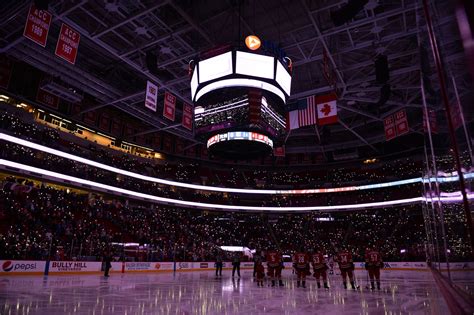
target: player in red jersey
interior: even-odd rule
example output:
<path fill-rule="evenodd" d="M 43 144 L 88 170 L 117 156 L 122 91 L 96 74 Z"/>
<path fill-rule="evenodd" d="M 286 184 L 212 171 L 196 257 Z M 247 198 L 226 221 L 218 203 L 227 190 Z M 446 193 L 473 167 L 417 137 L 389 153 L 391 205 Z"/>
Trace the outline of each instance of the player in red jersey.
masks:
<path fill-rule="evenodd" d="M 271 278 L 272 283 L 272 287 L 275 286 L 275 280 L 279 280 L 279 286 L 283 286 L 283 283 L 281 278 L 282 266 L 283 263 L 282 258 L 280 252 L 272 248 L 271 248 L 267 251 L 266 255 L 266 259 L 267 263 L 268 271 L 267 275 Z"/>
<path fill-rule="evenodd" d="M 264 267 L 261 261 L 260 260 L 255 262 L 255 268 L 256 276 L 257 286 L 262 286 L 263 288 L 263 282 L 265 271 Z"/>
<path fill-rule="evenodd" d="M 374 282 L 374 278 L 376 279 L 377 287 L 378 290 L 380 290 L 380 269 L 384 266 L 380 252 L 375 249 L 369 248 L 366 249 L 365 258 L 365 267 L 368 272 L 371 284 L 371 290 L 375 290 Z"/>
<path fill-rule="evenodd" d="M 317 285 L 319 289 L 321 287 L 320 282 L 320 278 L 322 277 L 324 285 L 324 288 L 329 289 L 327 281 L 327 273 L 328 267 L 326 263 L 326 261 L 323 254 L 321 250 L 317 249 L 311 256 L 311 261 L 313 268 L 314 274 L 313 274 L 317 281 Z"/>
<path fill-rule="evenodd" d="M 347 289 L 347 285 L 346 280 L 347 276 L 349 277 L 351 286 L 355 291 L 356 287 L 354 281 L 354 274 L 353 276 L 354 265 L 352 255 L 347 249 L 343 249 L 337 254 L 336 259 L 339 265 L 339 266 L 343 280 L 343 284 L 345 289 Z"/>
<path fill-rule="evenodd" d="M 303 288 L 306 288 L 306 274 L 308 273 L 309 269 L 309 264 L 310 260 L 309 256 L 304 250 L 304 248 L 301 248 L 300 251 L 296 252 L 293 256 L 293 265 L 296 271 L 297 277 L 297 287 L 300 287 L 300 281 Z"/>

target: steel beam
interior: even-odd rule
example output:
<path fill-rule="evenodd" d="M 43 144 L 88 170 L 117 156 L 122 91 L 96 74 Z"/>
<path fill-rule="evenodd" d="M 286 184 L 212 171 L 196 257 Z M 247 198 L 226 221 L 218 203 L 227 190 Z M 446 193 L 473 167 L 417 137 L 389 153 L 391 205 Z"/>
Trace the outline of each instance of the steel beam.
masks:
<path fill-rule="evenodd" d="M 368 146 L 373 149 L 376 153 L 380 153 L 379 150 L 378 150 L 363 137 L 351 128 L 340 119 L 339 120 L 338 122 L 345 128 L 353 134 Z"/>
<path fill-rule="evenodd" d="M 155 5 L 128 18 L 121 21 L 121 22 L 114 25 L 100 32 L 91 34 L 90 36 L 92 39 L 96 39 L 120 27 L 125 25 L 130 22 L 155 10 L 165 5 L 170 1 L 168 0 L 164 0 L 160 3 L 156 4 Z"/>

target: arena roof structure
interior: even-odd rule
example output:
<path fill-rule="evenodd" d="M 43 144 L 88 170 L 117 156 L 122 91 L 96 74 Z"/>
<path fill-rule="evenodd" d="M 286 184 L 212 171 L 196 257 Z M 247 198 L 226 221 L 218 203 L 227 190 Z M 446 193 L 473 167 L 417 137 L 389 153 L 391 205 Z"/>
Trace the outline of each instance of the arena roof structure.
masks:
<path fill-rule="evenodd" d="M 22 36 L 31 1 L 3 1 L 5 9 L 0 12 L 0 52 L 25 62 L 66 83 L 71 87 L 94 98 L 96 103 L 81 109 L 81 114 L 113 107 L 140 120 L 146 128 L 139 134 L 146 134 L 166 132 L 187 139 L 194 145 L 205 145 L 194 139 L 192 132 L 157 115 L 151 115 L 143 106 L 147 79 L 157 83 L 161 100 L 165 91 L 171 92 L 184 102 L 190 102 L 189 62 L 204 52 L 226 45 L 243 46 L 246 35 L 256 35 L 290 57 L 293 64 L 293 79 L 289 103 L 311 95 L 332 92 L 335 86 L 339 92 L 338 109 L 339 123 L 324 128 L 311 126 L 292 131 L 285 140 L 286 152 L 327 154 L 334 153 L 361 156 L 377 156 L 421 147 L 423 143 L 422 104 L 420 92 L 420 44 L 429 51 L 428 57 L 432 59 L 422 8 L 417 1 L 383 1 L 369 0 L 351 21 L 336 26 L 330 13 L 340 9 L 347 1 L 324 0 L 320 1 L 297 0 L 261 1 L 236 0 L 214 1 L 155 1 L 147 0 L 85 1 L 51 1 L 49 8 L 52 18 L 47 45 L 43 48 Z M 434 17 L 439 43 L 450 80 L 453 75 L 462 101 L 472 101 L 473 93 L 452 5 L 447 1 L 432 2 L 434 12 L 439 12 Z M 78 55 L 74 67 L 58 58 L 53 54 L 62 22 L 80 32 L 81 38 Z M 405 108 L 409 121 L 410 131 L 403 141 L 385 142 L 383 118 L 400 110 Z M 374 63 L 378 55 L 386 55 L 390 72 L 390 97 L 382 102 L 382 85 L 377 83 Z M 156 56 L 157 69 L 150 70 L 147 66 L 147 55 Z M 434 111 L 443 112 L 442 104 L 437 100 L 429 104 Z M 323 66 L 329 69 L 330 83 L 324 73 Z M 436 91 L 436 72 L 432 71 L 433 85 Z"/>

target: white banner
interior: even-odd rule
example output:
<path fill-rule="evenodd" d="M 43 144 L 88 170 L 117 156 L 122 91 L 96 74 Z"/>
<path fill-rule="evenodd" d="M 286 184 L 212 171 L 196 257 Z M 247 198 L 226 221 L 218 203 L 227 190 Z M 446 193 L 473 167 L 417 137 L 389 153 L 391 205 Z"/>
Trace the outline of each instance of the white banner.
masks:
<path fill-rule="evenodd" d="M 147 81 L 146 93 L 145 104 L 146 107 L 156 112 L 157 106 L 157 102 L 158 86 L 153 83 L 149 81 Z"/>
<path fill-rule="evenodd" d="M 30 275 L 34 274 L 43 275 L 45 270 L 46 265 L 46 261 L 0 260 L 0 275 L 4 276 L 11 275 Z M 49 274 L 78 273 L 102 273 L 102 262 L 68 261 L 50 261 Z M 122 266 L 125 272 L 173 272 L 175 263 L 171 262 L 112 262 L 112 267 L 110 271 L 114 273 L 122 273 Z M 426 262 L 385 262 L 384 265 L 385 270 L 403 270 L 428 271 L 429 269 Z M 176 267 L 176 271 L 210 271 L 215 269 L 215 262 L 176 262 Z M 450 267 L 451 271 L 465 271 L 474 270 L 474 262 L 451 262 Z M 241 262 L 241 269 L 253 269 L 253 262 Z M 364 262 L 354 262 L 356 270 L 364 270 Z M 223 269 L 232 269 L 232 262 L 223 262 Z M 287 270 L 291 270 L 292 266 L 292 262 L 285 262 L 284 265 Z M 441 263 L 441 269 L 444 271 L 447 267 L 445 263 Z M 337 264 L 335 264 L 333 269 L 338 270 Z M 265 267 L 267 263 L 263 263 Z"/>
<path fill-rule="evenodd" d="M 166 271 L 170 271 L 174 270 L 174 263 L 172 262 L 126 262 L 125 265 L 125 272 L 151 272 Z"/>
<path fill-rule="evenodd" d="M 85 272 L 90 273 L 98 273 L 102 271 L 102 262 L 97 262 L 75 261 L 51 261 L 49 268 L 49 274 L 62 273 L 81 273 Z"/>
<path fill-rule="evenodd" d="M 46 261 L 33 261 L 11 260 L 0 260 L 0 275 L 21 274 L 43 274 L 45 269 Z"/>

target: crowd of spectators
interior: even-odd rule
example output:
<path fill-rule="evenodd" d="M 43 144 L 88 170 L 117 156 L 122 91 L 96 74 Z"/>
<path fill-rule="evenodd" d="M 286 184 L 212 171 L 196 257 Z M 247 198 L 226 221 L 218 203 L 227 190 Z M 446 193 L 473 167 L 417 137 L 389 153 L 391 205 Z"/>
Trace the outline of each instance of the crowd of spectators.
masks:
<path fill-rule="evenodd" d="M 196 113 L 196 122 L 195 120 L 196 129 L 205 128 L 215 124 L 230 123 L 236 126 L 241 125 L 245 125 L 248 121 L 248 116 L 249 110 L 248 99 L 244 96 L 240 96 L 242 97 L 237 97 L 228 101 L 209 105 L 205 107 L 205 112 L 201 113 Z"/>
<path fill-rule="evenodd" d="M 419 177 L 421 173 L 421 163 L 407 158 L 371 165 L 357 165 L 352 167 L 318 168 L 312 166 L 311 170 L 294 167 L 254 167 L 246 166 L 208 165 L 204 161 L 184 162 L 177 160 L 166 161 L 142 158 L 111 149 L 89 142 L 85 145 L 81 142 L 74 143 L 61 137 L 62 132 L 34 123 L 25 121 L 11 113 L 3 112 L 0 116 L 0 128 L 5 132 L 70 153 L 83 156 L 109 165 L 148 175 L 194 183 L 204 183 L 208 185 L 239 188 L 246 187 L 301 189 L 320 187 L 337 187 L 362 183 L 375 183 L 407 178 Z"/>
<path fill-rule="evenodd" d="M 422 192 L 417 184 L 383 188 L 372 190 L 340 192 L 336 194 L 315 194 L 287 195 L 263 195 L 227 194 L 174 188 L 117 174 L 84 164 L 8 142 L 1 143 L 7 149 L 2 151 L 1 157 L 10 160 L 118 187 L 159 196 L 183 200 L 202 201 L 210 203 L 218 203 L 224 200 L 227 204 L 261 206 L 314 206 L 348 204 L 355 200 L 359 203 L 382 201 L 419 196 Z M 169 163 L 161 164 L 151 160 L 144 159 L 102 148 L 91 143 L 88 147 L 64 140 L 59 136 L 59 132 L 51 129 L 24 122 L 11 114 L 3 113 L 0 117 L 0 128 L 7 130 L 15 135 L 52 147 L 64 152 L 70 153 L 123 169 L 146 175 L 184 182 L 213 184 L 208 178 L 213 177 L 217 180 L 214 185 L 219 186 L 247 188 L 253 188 L 257 187 L 283 189 L 281 183 L 285 182 L 288 188 L 299 188 L 297 177 L 301 181 L 312 182 L 315 186 L 317 181 L 311 178 L 310 172 L 302 173 L 286 171 L 268 170 L 257 170 L 251 171 L 232 169 L 211 171 L 207 168 L 195 163 Z M 336 187 L 354 184 L 354 180 L 361 176 L 360 172 L 346 170 L 347 176 L 340 170 L 336 169 L 326 173 L 328 182 L 338 179 Z M 382 178 L 377 175 L 385 172 L 375 168 L 370 172 L 366 169 L 364 174 L 370 179 Z M 320 181 L 318 187 L 327 187 L 329 183 Z M 414 165 L 408 163 L 407 168 Z M 386 178 L 396 178 L 388 176 Z M 352 182 L 347 181 L 352 178 Z"/>
<path fill-rule="evenodd" d="M 424 259 L 424 241 L 423 218 L 418 205 L 404 207 L 337 213 L 275 214 L 200 211 L 119 199 L 110 199 L 89 192 L 73 191 L 65 188 L 36 183 L 22 179 L 10 177 L 4 179 L 0 196 L 0 259 L 45 259 L 49 256 L 53 259 L 80 259 L 84 257 L 99 257 L 104 250 L 113 248 L 115 257 L 164 261 L 176 260 L 201 261 L 212 260 L 216 249 L 223 245 L 246 246 L 250 248 L 264 249 L 271 245 L 278 246 L 285 253 L 290 254 L 296 248 L 303 245 L 310 249 L 320 245 L 329 252 L 346 245 L 350 246 L 356 257 L 360 257 L 368 244 L 377 245 L 389 260 Z M 113 244 L 123 244 L 128 243 L 147 244 L 142 254 Z M 400 254 L 401 249 L 407 250 L 404 254 Z"/>
<path fill-rule="evenodd" d="M 208 212 L 115 199 L 98 195 L 38 185 L 26 194 L 27 189 L 11 190 L 11 183 L 16 181 L 17 187 L 31 187 L 34 183 L 9 179 L 1 193 L 0 224 L 0 258 L 45 258 L 53 255 L 58 259 L 100 255 L 103 250 L 115 244 L 135 242 L 148 245 L 141 255 L 134 254 L 136 259 L 169 260 L 210 260 L 217 245 L 242 245 L 254 248 L 264 248 L 274 242 L 286 252 L 301 244 L 311 247 L 322 245 L 329 252 L 344 244 L 349 244 L 358 256 L 369 242 L 375 242 L 390 260 L 419 259 L 424 258 L 426 233 L 420 204 L 387 209 L 367 210 L 330 214 L 330 221 L 319 221 L 321 213 L 279 215 Z M 312 170 L 258 168 L 260 169 L 214 167 L 198 162 L 162 161 L 142 158 L 103 147 L 93 143 L 73 142 L 65 139 L 60 131 L 45 127 L 10 113 L 0 113 L 0 129 L 10 134 L 66 152 L 141 174 L 185 182 L 237 188 L 291 188 L 338 187 L 387 181 L 421 176 L 418 162 L 403 159 L 359 169 L 351 168 Z M 281 206 L 328 205 L 362 202 L 382 201 L 421 195 L 421 188 L 418 184 L 380 189 L 328 194 L 290 196 L 286 195 L 259 196 L 213 193 L 167 187 L 122 176 L 11 143 L 2 142 L 1 157 L 39 167 L 132 190 L 171 198 L 230 204 Z M 460 222 L 465 222 L 458 204 L 447 205 L 446 219 L 451 255 L 460 259 L 466 257 L 467 250 L 459 229 Z M 119 246 L 114 253 L 123 257 L 132 254 Z"/>

